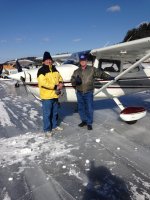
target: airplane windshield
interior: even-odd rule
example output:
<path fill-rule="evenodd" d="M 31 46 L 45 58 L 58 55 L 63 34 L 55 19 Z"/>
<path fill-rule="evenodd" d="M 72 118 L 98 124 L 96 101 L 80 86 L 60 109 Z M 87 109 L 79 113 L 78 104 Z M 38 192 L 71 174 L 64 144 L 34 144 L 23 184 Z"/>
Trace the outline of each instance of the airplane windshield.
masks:
<path fill-rule="evenodd" d="M 95 58 L 95 57 L 90 54 L 90 50 L 86 50 L 88 51 L 85 51 L 74 53 L 67 59 L 69 60 L 67 60 L 62 64 L 70 64 L 79 65 L 79 58 L 81 54 L 82 54 L 86 55 L 88 62 L 88 64 L 92 65 Z"/>

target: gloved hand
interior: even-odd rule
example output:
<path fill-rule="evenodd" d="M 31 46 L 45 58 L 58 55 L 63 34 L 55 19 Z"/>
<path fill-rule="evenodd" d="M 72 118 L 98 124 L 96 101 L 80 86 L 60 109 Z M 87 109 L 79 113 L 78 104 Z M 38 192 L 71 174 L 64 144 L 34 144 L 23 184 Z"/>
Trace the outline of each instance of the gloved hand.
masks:
<path fill-rule="evenodd" d="M 82 83 L 82 81 L 79 75 L 78 74 L 76 78 L 75 82 L 76 80 L 76 85 L 81 85 Z"/>
<path fill-rule="evenodd" d="M 59 89 L 55 90 L 55 92 L 58 96 L 59 95 L 61 94 L 61 90 L 57 90 Z"/>

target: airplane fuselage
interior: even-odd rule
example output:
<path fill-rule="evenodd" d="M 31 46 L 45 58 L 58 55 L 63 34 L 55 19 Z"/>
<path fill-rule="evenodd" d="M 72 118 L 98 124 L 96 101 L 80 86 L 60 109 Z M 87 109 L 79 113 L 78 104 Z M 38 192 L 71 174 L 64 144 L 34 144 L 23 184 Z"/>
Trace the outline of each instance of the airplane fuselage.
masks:
<path fill-rule="evenodd" d="M 150 68 L 145 68 L 139 67 L 134 70 L 129 73 L 128 73 L 117 82 L 113 84 L 103 91 L 95 95 L 95 99 L 108 98 L 121 97 L 119 96 L 135 93 L 140 92 L 144 90 L 148 90 L 150 87 Z M 72 102 L 76 101 L 76 92 L 74 87 L 72 87 L 70 80 L 73 73 L 78 67 L 79 66 L 69 64 L 65 64 L 63 65 L 55 67 L 57 68 L 63 78 L 64 82 L 64 88 L 60 97 L 60 101 L 67 101 Z M 10 77 L 16 80 L 20 81 L 22 76 L 24 78 L 25 82 L 26 85 L 28 89 L 36 98 L 40 99 L 38 86 L 37 77 L 38 68 L 34 69 L 32 69 L 21 72 L 16 74 L 12 74 Z M 95 92 L 105 84 L 109 81 L 106 80 L 98 79 L 96 81 L 96 87 L 93 92 Z M 115 77 L 121 72 L 109 72 L 111 76 Z"/>

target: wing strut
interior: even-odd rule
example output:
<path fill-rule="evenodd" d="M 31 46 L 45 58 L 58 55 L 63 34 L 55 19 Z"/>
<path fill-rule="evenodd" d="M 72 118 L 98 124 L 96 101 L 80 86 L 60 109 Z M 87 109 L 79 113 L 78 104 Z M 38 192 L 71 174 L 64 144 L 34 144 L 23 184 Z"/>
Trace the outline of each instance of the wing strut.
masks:
<path fill-rule="evenodd" d="M 94 93 L 94 97 L 96 95 L 105 89 L 109 86 L 111 85 L 124 75 L 133 69 L 144 61 L 148 59 L 150 57 L 150 53 L 149 53 L 143 57 L 132 65 L 127 69 L 115 77 L 114 80 L 111 81 L 102 86 L 98 91 Z"/>
<path fill-rule="evenodd" d="M 120 102 L 118 98 L 114 97 L 113 99 L 120 109 L 121 111 L 125 108 L 121 102 Z"/>

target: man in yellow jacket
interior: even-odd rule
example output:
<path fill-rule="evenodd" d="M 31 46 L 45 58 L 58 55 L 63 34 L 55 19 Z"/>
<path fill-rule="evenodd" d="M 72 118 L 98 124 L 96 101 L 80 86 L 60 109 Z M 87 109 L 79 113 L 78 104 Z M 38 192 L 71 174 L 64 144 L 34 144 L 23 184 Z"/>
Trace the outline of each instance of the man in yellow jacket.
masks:
<path fill-rule="evenodd" d="M 54 130 L 62 130 L 62 128 L 58 126 L 57 118 L 58 114 L 58 100 L 60 92 L 63 86 L 63 80 L 60 74 L 57 70 L 55 66 L 53 64 L 53 60 L 49 52 L 45 51 L 43 57 L 43 63 L 42 67 L 38 70 L 37 76 L 40 93 L 40 97 L 42 101 L 43 117 L 43 129 L 46 134 L 46 136 L 51 136 L 51 131 Z"/>

